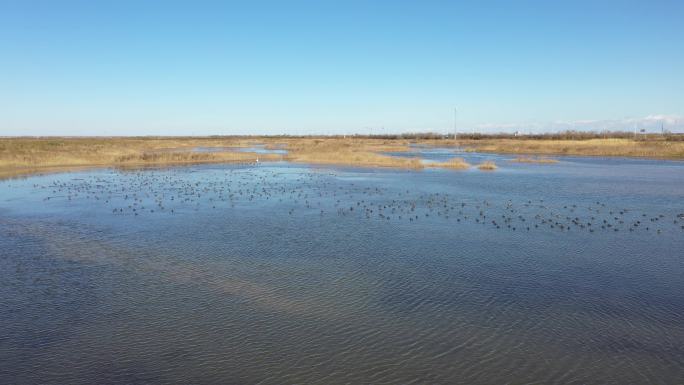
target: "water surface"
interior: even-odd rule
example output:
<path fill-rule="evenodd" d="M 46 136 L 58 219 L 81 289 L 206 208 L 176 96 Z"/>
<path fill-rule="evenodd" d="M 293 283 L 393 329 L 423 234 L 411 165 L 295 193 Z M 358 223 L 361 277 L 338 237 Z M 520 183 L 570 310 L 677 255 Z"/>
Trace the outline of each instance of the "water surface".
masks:
<path fill-rule="evenodd" d="M 555 384 L 680 384 L 684 378 L 684 245 L 684 165 L 678 162 L 564 157 L 555 165 L 506 163 L 506 156 L 471 154 L 496 161 L 500 168 L 496 172 L 438 170 L 412 171 L 326 167 L 272 163 L 255 166 L 209 165 L 130 171 L 103 169 L 0 181 L 0 383 L 23 384 L 159 383 L 288 384 L 405 384 L 410 383 L 453 384 L 532 383 Z M 414 155 L 437 160 L 454 156 L 436 151 Z"/>

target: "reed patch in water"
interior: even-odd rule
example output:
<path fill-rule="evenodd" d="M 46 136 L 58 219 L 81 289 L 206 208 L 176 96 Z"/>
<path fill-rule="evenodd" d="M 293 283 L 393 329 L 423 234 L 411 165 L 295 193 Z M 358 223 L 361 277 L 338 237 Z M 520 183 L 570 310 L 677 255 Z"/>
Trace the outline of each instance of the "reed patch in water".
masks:
<path fill-rule="evenodd" d="M 467 169 L 472 166 L 462 158 L 454 158 L 444 162 L 437 162 L 428 164 L 425 166 L 432 167 L 442 168 L 457 169 Z"/>
<path fill-rule="evenodd" d="M 478 169 L 486 171 L 490 171 L 498 169 L 494 161 L 486 161 L 478 165 Z"/>

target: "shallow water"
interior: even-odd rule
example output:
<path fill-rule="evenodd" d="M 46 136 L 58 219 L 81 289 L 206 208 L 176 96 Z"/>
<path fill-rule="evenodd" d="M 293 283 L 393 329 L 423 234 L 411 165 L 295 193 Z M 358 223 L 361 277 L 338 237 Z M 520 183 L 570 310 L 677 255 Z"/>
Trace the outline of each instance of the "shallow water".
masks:
<path fill-rule="evenodd" d="M 515 158 L 505 155 L 473 152 L 465 151 L 464 149 L 451 147 L 427 147 L 412 145 L 408 151 L 392 152 L 385 152 L 384 154 L 397 157 L 419 158 L 426 164 L 438 162 L 444 162 L 454 158 L 462 158 L 467 162 L 474 165 L 487 161 L 502 162 L 509 162 Z"/>
<path fill-rule="evenodd" d="M 507 163 L 504 156 L 471 154 L 495 159 L 500 168 L 494 172 L 437 170 L 409 171 L 323 167 L 270 163 L 254 166 L 210 165 L 134 171 L 96 170 L 0 181 L 0 383 L 23 384 L 159 383 L 288 384 L 388 383 L 473 384 L 511 383 L 576 384 L 679 384 L 684 378 L 684 223 L 684 164 L 677 162 L 563 157 L 557 165 Z"/>

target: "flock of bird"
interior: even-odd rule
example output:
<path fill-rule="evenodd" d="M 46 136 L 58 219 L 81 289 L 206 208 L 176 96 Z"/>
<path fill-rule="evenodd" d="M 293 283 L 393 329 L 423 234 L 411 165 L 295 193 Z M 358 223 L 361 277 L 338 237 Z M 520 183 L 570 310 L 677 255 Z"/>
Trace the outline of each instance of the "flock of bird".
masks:
<path fill-rule="evenodd" d="M 249 204 L 253 205 L 266 204 L 269 210 L 280 210 L 287 215 L 296 215 L 301 212 L 323 216 L 355 216 L 361 220 L 401 221 L 409 223 L 430 220 L 440 220 L 455 224 L 468 223 L 486 226 L 495 230 L 530 231 L 543 229 L 564 232 L 578 231 L 595 232 L 643 231 L 659 233 L 668 228 L 684 229 L 684 214 L 646 214 L 623 208 L 610 207 L 606 202 L 599 201 L 567 204 L 547 203 L 543 199 L 495 202 L 444 192 L 424 192 L 401 188 L 396 184 L 379 183 L 361 179 L 356 181 L 332 170 L 276 168 L 241 167 L 202 169 L 177 169 L 132 171 L 112 171 L 79 178 L 59 179 L 47 184 L 33 186 L 47 192 L 46 201 L 59 200 L 70 201 L 84 199 L 99 203 L 116 215 L 142 216 L 161 213 L 173 215 L 202 210 L 226 210 Z"/>

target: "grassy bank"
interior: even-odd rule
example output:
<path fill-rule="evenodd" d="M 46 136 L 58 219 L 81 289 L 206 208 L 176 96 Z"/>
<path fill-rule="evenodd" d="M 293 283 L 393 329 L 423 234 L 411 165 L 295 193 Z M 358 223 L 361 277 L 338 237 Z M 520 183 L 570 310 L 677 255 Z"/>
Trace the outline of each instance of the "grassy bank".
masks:
<path fill-rule="evenodd" d="M 629 157 L 671 159 L 684 159 L 684 141 L 660 139 L 639 140 L 623 138 L 608 138 L 606 139 L 568 140 L 550 139 L 481 139 L 475 140 L 469 139 L 465 140 L 451 141 L 453 145 L 458 145 L 472 151 L 511 154 L 538 155 L 571 155 L 617 157 Z"/>
<path fill-rule="evenodd" d="M 288 151 L 287 160 L 300 163 L 325 164 L 345 165 L 349 166 L 388 167 L 418 169 L 423 167 L 420 160 L 383 155 L 382 152 L 399 152 L 408 150 L 408 142 L 401 140 L 367 139 L 359 138 L 297 138 L 283 142 Z"/>
<path fill-rule="evenodd" d="M 231 151 L 206 153 L 193 152 L 188 150 L 197 147 L 245 147 L 253 143 L 254 139 L 168 138 L 1 138 L 0 143 L 0 177 L 55 171 L 78 168 L 108 166 L 121 167 L 155 165 L 212 163 L 242 163 L 253 162 L 258 158 L 262 160 L 279 160 L 280 156 Z"/>
<path fill-rule="evenodd" d="M 112 166 L 116 167 L 213 163 L 234 163 L 253 162 L 258 158 L 263 161 L 270 160 L 286 160 L 302 163 L 376 167 L 388 167 L 418 169 L 423 167 L 420 160 L 395 157 L 380 154 L 385 151 L 404 151 L 408 149 L 408 141 L 361 138 L 223 137 L 148 137 L 76 138 L 50 138 L 0 138 L 0 177 L 65 170 L 75 168 Z M 196 152 L 191 150 L 198 147 L 248 147 L 259 143 L 270 149 L 288 149 L 288 155 L 262 154 L 226 150 L 217 152 Z"/>

